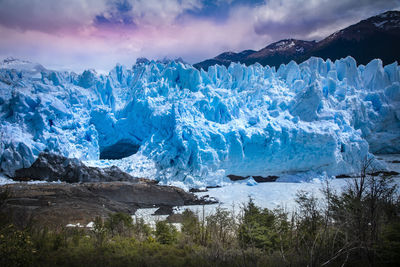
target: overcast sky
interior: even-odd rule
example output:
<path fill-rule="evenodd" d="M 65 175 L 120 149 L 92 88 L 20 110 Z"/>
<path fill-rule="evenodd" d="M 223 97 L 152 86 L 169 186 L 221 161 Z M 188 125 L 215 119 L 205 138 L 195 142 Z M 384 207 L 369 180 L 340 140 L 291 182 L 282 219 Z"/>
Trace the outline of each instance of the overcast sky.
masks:
<path fill-rule="evenodd" d="M 285 38 L 295 38 L 309 40 L 319 40 L 340 29 L 364 19 L 388 10 L 400 10 L 400 0 L 220 0 L 212 1 L 208 0 L 0 0 L 0 58 L 11 56 L 41 63 L 49 68 L 81 71 L 88 68 L 94 68 L 100 71 L 109 71 L 117 62 L 130 66 L 135 62 L 137 57 L 146 57 L 152 59 L 181 57 L 189 63 L 194 63 L 226 51 L 240 51 L 246 49 L 258 50 L 275 41 Z"/>

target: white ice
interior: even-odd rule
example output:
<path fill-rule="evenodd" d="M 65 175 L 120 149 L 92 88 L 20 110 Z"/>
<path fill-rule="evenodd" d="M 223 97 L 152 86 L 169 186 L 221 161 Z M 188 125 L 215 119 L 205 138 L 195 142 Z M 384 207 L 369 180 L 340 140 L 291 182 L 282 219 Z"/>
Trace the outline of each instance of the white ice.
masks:
<path fill-rule="evenodd" d="M 0 165 L 2 173 L 12 176 L 16 169 L 30 166 L 39 153 L 46 150 L 83 160 L 92 165 L 103 166 L 115 164 L 137 176 L 157 179 L 164 183 L 184 184 L 193 187 L 224 184 L 228 174 L 243 176 L 259 176 L 278 175 L 281 180 L 308 177 L 312 174 L 328 176 L 357 173 L 362 160 L 371 153 L 400 153 L 400 69 L 396 62 L 385 67 L 378 58 L 365 66 L 358 66 L 352 57 L 334 61 L 312 58 L 300 64 L 292 62 L 277 69 L 256 64 L 248 67 L 238 64 L 210 67 L 208 72 L 197 70 L 190 65 L 174 62 L 167 63 L 147 62 L 137 64 L 130 68 L 118 65 L 107 75 L 100 75 L 91 69 L 79 74 L 41 69 L 39 80 L 31 71 L 11 67 L 0 69 Z M 376 167 L 385 168 L 384 164 L 375 161 Z"/>

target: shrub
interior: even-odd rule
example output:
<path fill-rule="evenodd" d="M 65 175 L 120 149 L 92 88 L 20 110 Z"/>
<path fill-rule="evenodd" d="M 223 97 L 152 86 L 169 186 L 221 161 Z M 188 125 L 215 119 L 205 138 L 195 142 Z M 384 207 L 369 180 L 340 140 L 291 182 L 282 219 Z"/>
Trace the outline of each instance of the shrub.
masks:
<path fill-rule="evenodd" d="M 224 247 L 230 246 L 234 241 L 235 237 L 236 225 L 234 215 L 225 209 L 224 209 L 219 206 L 216 209 L 214 214 L 210 215 L 206 218 L 207 224 L 206 226 L 210 241 Z"/>
<path fill-rule="evenodd" d="M 117 213 L 109 214 L 109 216 L 104 223 L 105 228 L 110 232 L 112 236 L 119 235 L 126 235 L 126 236 L 130 235 L 130 231 L 132 230 L 133 224 L 133 220 L 131 216 L 128 214 L 119 212 Z"/>
<path fill-rule="evenodd" d="M 175 227 L 165 221 L 158 221 L 156 224 L 155 236 L 157 241 L 162 244 L 171 244 L 177 241 L 177 231 Z"/>
<path fill-rule="evenodd" d="M 106 238 L 107 230 L 101 217 L 96 217 L 94 221 L 94 224 L 92 229 L 92 233 L 94 237 L 96 247 L 102 247 Z"/>
<path fill-rule="evenodd" d="M 239 226 L 238 233 L 238 237 L 241 247 L 244 248 L 252 247 L 264 249 L 276 249 L 280 246 L 279 235 L 279 231 L 276 226 L 277 226 L 277 219 L 274 213 L 267 209 L 261 209 L 255 205 L 252 199 L 250 198 L 248 203 L 243 209 L 244 212 L 241 224 Z"/>
<path fill-rule="evenodd" d="M 192 211 L 186 208 L 182 214 L 182 226 L 181 230 L 185 237 L 186 238 L 195 243 L 200 243 L 201 241 L 201 226 L 197 215 Z"/>
<path fill-rule="evenodd" d="M 144 218 L 138 218 L 132 227 L 133 233 L 136 239 L 140 240 L 138 241 L 143 241 L 148 240 L 148 239 L 150 236 L 152 231 L 150 226 L 146 224 L 145 223 L 143 219 Z"/>
<path fill-rule="evenodd" d="M 1 229 L 0 234 L 0 266 L 31 266 L 33 262 L 34 256 L 36 252 L 34 245 L 32 242 L 31 237 L 27 231 L 19 230 L 13 225 L 11 224 Z"/>

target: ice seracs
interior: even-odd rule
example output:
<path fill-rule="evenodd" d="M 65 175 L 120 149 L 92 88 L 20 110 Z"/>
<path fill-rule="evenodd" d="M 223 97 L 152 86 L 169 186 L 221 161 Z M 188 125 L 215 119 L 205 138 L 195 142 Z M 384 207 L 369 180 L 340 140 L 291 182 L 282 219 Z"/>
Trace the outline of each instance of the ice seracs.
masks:
<path fill-rule="evenodd" d="M 33 78 L 41 78 L 41 72 L 46 70 L 42 65 L 35 63 L 29 62 L 31 61 L 21 60 L 13 57 L 9 57 L 0 62 L 0 69 L 6 69 L 18 71 L 23 72 L 27 75 L 31 76 Z"/>
<path fill-rule="evenodd" d="M 211 66 L 208 71 L 198 70 L 189 65 L 174 61 L 167 63 L 141 60 L 130 69 L 118 64 L 108 75 L 100 75 L 90 70 L 79 74 L 42 70 L 40 79 L 34 79 L 23 72 L 4 68 L 0 70 L 1 144 L 1 171 L 11 176 L 16 169 L 28 166 L 42 150 L 56 152 L 65 156 L 94 161 L 102 157 L 103 161 L 119 159 L 126 171 L 135 171 L 136 177 L 141 175 L 132 165 L 137 164 L 136 159 L 144 158 L 156 167 L 155 177 L 165 182 L 177 181 L 194 185 L 220 184 L 226 175 L 249 176 L 261 176 L 290 174 L 311 171 L 333 175 L 358 172 L 360 162 L 370 153 L 400 153 L 400 68 L 396 63 L 383 67 L 380 60 L 371 61 L 367 66 L 358 66 L 353 58 L 349 57 L 334 62 L 313 57 L 301 64 L 291 62 L 276 69 L 256 64 L 248 67 L 238 64 L 232 64 L 227 68 L 223 66 Z"/>

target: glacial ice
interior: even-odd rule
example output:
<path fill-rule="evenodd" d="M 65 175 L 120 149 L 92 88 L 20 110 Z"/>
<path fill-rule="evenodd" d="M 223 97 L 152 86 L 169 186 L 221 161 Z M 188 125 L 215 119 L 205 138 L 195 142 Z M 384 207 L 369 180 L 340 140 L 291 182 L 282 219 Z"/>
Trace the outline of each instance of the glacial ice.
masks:
<path fill-rule="evenodd" d="M 375 59 L 365 66 L 358 66 L 352 57 L 334 61 L 312 58 L 300 64 L 291 62 L 276 69 L 256 64 L 248 67 L 233 63 L 227 68 L 223 66 L 211 66 L 207 72 L 197 70 L 190 65 L 179 62 L 166 63 L 141 61 L 129 69 L 118 64 L 108 75 L 99 75 L 93 70 L 88 70 L 79 75 L 72 72 L 62 72 L 40 69 L 40 77 L 34 72 L 16 68 L 3 63 L 0 70 L 0 167 L 3 174 L 12 175 L 16 169 L 29 166 L 41 151 L 51 151 L 97 164 L 118 162 L 128 172 L 141 175 L 140 170 L 135 169 L 139 159 L 146 159 L 154 169 L 153 177 L 167 183 L 175 181 L 196 185 L 213 185 L 222 183 L 226 175 L 251 176 L 262 176 L 301 173 L 309 171 L 331 175 L 358 173 L 361 160 L 372 153 L 400 153 L 400 67 L 395 63 L 383 67 L 381 60 Z"/>

